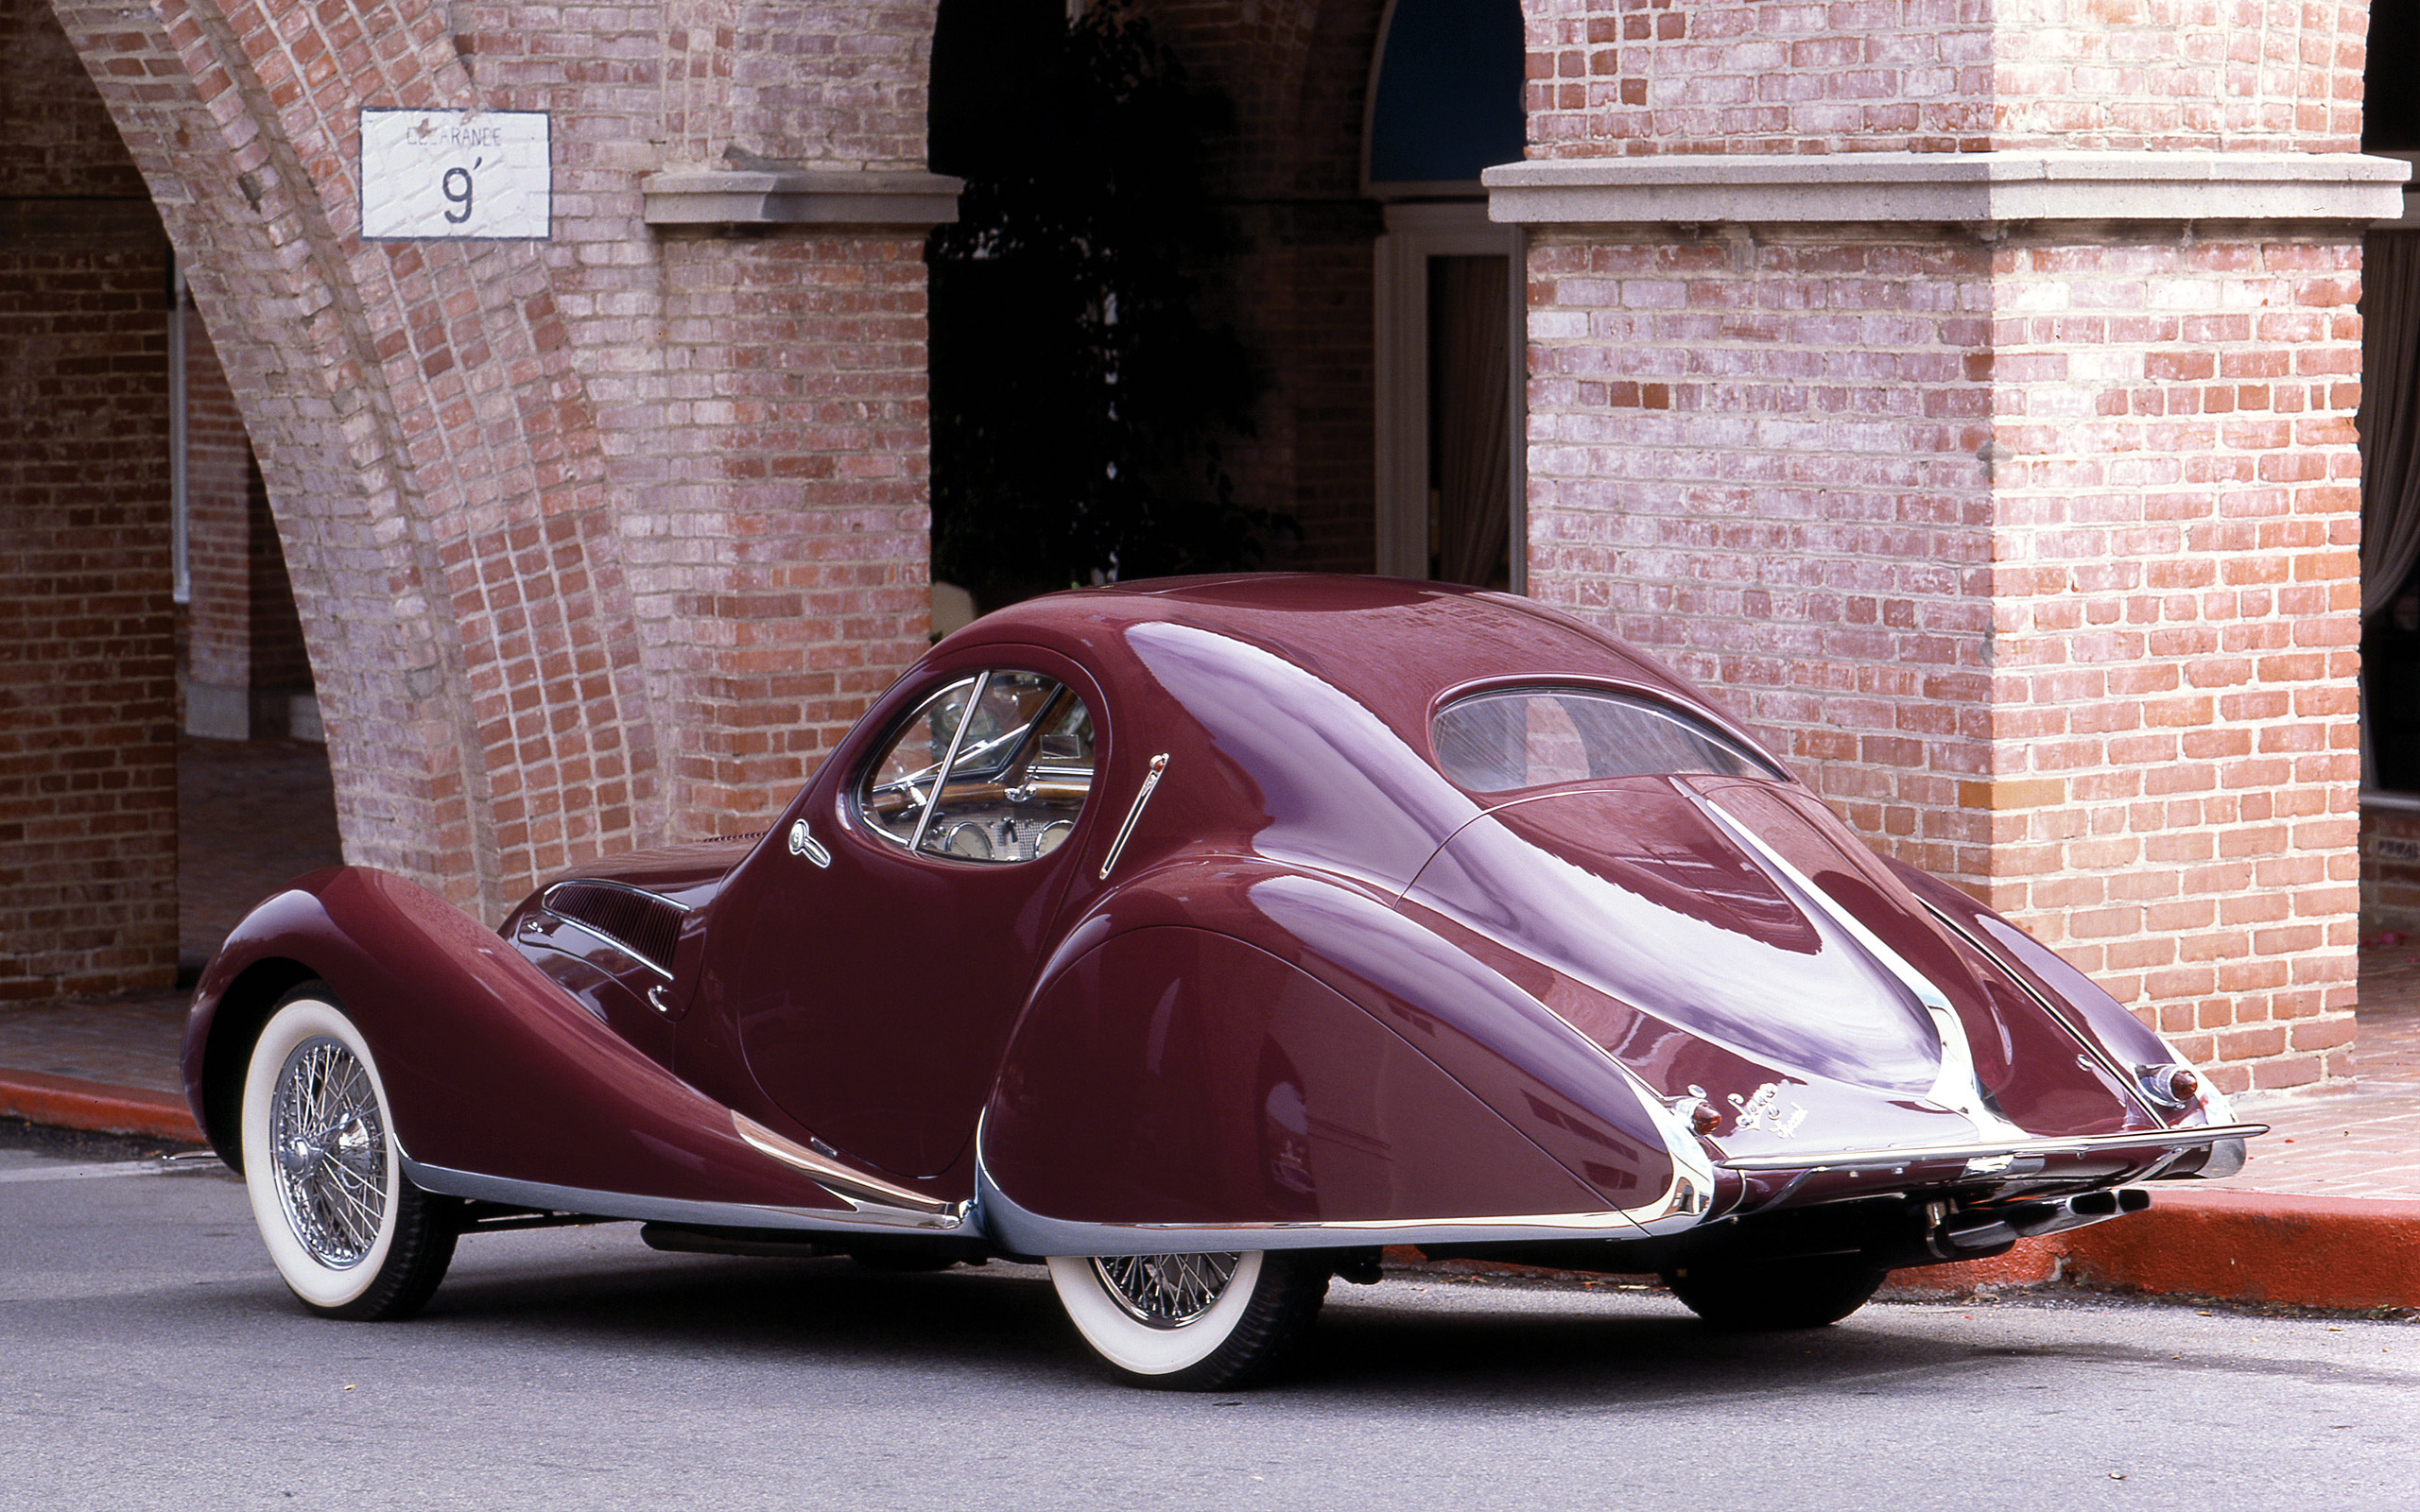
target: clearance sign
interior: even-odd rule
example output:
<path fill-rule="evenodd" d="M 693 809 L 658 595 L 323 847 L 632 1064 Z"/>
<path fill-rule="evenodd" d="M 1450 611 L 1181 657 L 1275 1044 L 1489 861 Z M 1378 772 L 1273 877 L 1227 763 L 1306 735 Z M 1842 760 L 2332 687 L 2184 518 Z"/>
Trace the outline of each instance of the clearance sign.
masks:
<path fill-rule="evenodd" d="M 366 239 L 546 239 L 550 234 L 551 202 L 550 125 L 547 113 L 527 112 L 460 112 L 365 109 L 360 112 L 361 234 Z"/>

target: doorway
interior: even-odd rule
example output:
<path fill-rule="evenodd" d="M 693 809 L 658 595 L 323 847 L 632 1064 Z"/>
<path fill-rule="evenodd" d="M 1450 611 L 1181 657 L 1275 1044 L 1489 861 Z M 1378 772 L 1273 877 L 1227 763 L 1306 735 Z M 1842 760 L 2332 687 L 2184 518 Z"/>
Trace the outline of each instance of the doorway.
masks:
<path fill-rule="evenodd" d="M 1521 433 L 1523 367 L 1518 359 L 1524 310 L 1520 230 L 1488 222 L 1482 201 L 1391 203 L 1376 251 L 1376 566 L 1378 573 L 1523 592 L 1526 578 L 1526 541 Z"/>

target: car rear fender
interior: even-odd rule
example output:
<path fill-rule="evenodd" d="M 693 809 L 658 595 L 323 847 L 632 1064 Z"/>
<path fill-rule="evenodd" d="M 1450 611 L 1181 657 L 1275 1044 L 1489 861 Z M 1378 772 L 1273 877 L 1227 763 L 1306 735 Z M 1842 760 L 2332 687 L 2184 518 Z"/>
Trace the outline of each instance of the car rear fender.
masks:
<path fill-rule="evenodd" d="M 1627 1074 L 1532 1003 L 1526 1012 L 1502 1001 L 1518 990 L 1464 957 L 1439 971 L 1442 945 L 1358 887 L 1245 862 L 1172 866 L 1137 881 L 1074 931 L 1018 1027 L 980 1136 L 985 1223 L 1012 1246 L 1046 1252 L 1019 1233 L 1046 1218 L 1063 1225 L 1056 1243 L 1171 1248 L 1237 1224 L 1258 1232 L 1257 1245 L 1447 1240 L 1484 1229 L 1533 1236 L 1634 1237 L 1697 1222 L 1713 1196 L 1711 1169 L 1692 1148 L 1693 1180 L 1675 1181 L 1679 1162 Z"/>

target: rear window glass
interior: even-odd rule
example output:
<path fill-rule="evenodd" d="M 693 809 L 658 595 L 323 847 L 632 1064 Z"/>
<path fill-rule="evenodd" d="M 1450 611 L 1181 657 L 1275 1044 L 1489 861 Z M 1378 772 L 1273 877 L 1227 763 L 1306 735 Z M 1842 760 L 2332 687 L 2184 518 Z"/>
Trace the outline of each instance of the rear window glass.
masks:
<path fill-rule="evenodd" d="M 1463 697 L 1438 713 L 1431 734 L 1439 766 L 1454 782 L 1476 793 L 1492 793 L 1594 780 L 1649 775 L 1702 774 L 1778 778 L 1781 774 L 1728 738 L 1677 713 L 1643 700 L 1597 690 L 1569 688 L 1507 689 Z"/>

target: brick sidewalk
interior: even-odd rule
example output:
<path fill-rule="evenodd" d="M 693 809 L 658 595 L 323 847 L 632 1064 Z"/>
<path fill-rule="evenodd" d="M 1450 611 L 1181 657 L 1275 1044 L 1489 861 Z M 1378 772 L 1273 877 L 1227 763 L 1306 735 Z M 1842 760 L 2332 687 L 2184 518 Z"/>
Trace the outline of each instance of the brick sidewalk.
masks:
<path fill-rule="evenodd" d="M 2271 1134 L 2253 1142 L 2253 1159 L 2241 1175 L 2214 1186 L 2248 1191 L 2347 1197 L 2420 1197 L 2420 940 L 2366 945 L 2360 954 L 2355 1084 L 2347 1089 L 2236 1100 L 2238 1115 L 2273 1125 Z"/>

